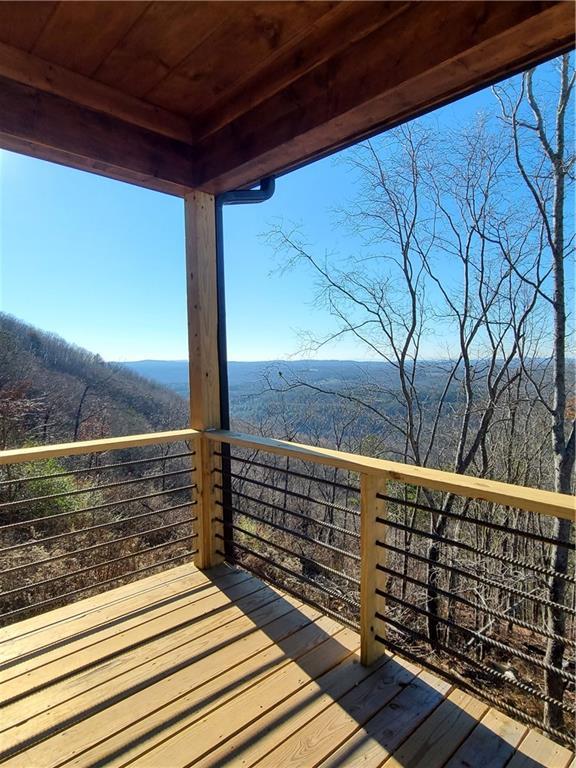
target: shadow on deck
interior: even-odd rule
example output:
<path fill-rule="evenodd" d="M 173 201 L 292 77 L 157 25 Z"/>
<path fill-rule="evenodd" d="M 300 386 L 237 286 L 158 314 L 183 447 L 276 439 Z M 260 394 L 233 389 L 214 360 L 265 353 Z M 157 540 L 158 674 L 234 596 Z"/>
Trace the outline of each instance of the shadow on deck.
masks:
<path fill-rule="evenodd" d="M 179 766 L 319 766 L 455 767 L 566 768 L 574 756 L 567 750 L 399 656 L 387 656 L 368 670 L 359 664 L 359 635 L 246 573 L 221 567 L 205 574 L 188 565 L 156 575 L 0 630 L 0 671 L 2 718 L 0 725 L 0 762 L 23 768 L 132 765 L 171 768 Z"/>

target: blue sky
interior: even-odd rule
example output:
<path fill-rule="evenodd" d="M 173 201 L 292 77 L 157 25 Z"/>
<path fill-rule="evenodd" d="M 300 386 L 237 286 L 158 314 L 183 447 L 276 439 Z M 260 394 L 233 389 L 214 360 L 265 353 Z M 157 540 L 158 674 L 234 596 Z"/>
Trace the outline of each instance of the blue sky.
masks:
<path fill-rule="evenodd" d="M 12 153 L 0 152 L 0 309 L 102 355 L 107 360 L 180 359 L 187 357 L 183 223 L 183 205 L 180 199 Z M 272 250 L 262 236 L 278 219 L 298 224 L 316 251 L 359 252 L 360 241 L 335 226 L 333 210 L 354 196 L 354 181 L 347 167 L 335 155 L 278 179 L 275 197 L 263 205 L 229 207 L 225 211 L 225 248 L 229 360 L 266 360 L 298 355 L 300 347 L 299 329 L 311 328 L 321 335 L 331 327 L 328 315 L 316 306 L 314 286 L 304 269 L 281 273 Z M 440 130 L 470 119 L 493 99 L 490 92 L 482 92 L 441 110 L 424 119 L 433 120 Z M 319 358 L 364 359 L 366 352 L 350 341 L 325 347 Z"/>

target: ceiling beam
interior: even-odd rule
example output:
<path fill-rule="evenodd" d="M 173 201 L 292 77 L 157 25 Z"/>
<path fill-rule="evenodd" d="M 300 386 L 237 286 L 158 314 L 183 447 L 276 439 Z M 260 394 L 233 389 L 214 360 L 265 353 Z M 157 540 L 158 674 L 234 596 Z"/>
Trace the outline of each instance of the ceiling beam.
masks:
<path fill-rule="evenodd" d="M 0 147 L 90 171 L 172 194 L 183 195 L 196 186 L 196 167 L 193 149 L 186 143 L 86 107 L 78 103 L 13 80 L 0 76 Z"/>
<path fill-rule="evenodd" d="M 252 183 L 265 176 L 282 172 L 358 139 L 416 116 L 569 49 L 574 43 L 574 6 L 572 2 L 512 2 L 413 2 L 406 11 L 305 74 L 286 88 L 232 121 L 197 144 L 199 187 L 214 193 Z"/>
<path fill-rule="evenodd" d="M 304 74 L 378 28 L 406 10 L 411 3 L 398 0 L 368 0 L 341 0 L 327 13 L 312 24 L 298 44 L 287 46 L 274 57 L 267 60 L 266 66 L 258 69 L 245 77 L 244 74 L 231 89 L 224 90 L 217 100 L 194 117 L 194 127 L 198 140 L 205 138 L 269 97 L 287 87 Z"/>
<path fill-rule="evenodd" d="M 0 76 L 20 82 L 46 92 L 60 96 L 83 106 L 105 113 L 147 129 L 186 142 L 191 142 L 193 138 L 192 131 L 187 119 L 121 92 L 105 84 L 44 60 L 26 52 L 0 42 Z"/>

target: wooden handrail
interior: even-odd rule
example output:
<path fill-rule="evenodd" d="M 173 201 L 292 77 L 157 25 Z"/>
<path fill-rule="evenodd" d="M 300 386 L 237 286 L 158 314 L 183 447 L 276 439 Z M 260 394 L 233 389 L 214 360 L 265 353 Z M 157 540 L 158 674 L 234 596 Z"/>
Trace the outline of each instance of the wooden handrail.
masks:
<path fill-rule="evenodd" d="M 336 450 L 219 429 L 182 430 L 11 450 L 0 452 L 0 465 L 158 444 L 195 440 L 197 454 L 193 474 L 196 490 L 196 537 L 195 564 L 202 569 L 213 566 L 217 552 L 216 505 L 214 494 L 219 458 L 218 446 L 224 443 L 360 473 L 360 616 L 361 662 L 369 666 L 385 651 L 381 639 L 386 637 L 387 626 L 383 617 L 386 613 L 384 570 L 377 565 L 382 563 L 381 547 L 387 536 L 385 492 L 388 481 L 392 480 L 450 493 L 469 498 L 481 499 L 519 509 L 572 520 L 576 509 L 576 500 L 571 496 L 428 468 L 368 457 Z"/>
<path fill-rule="evenodd" d="M 389 479 L 436 490 L 452 493 L 469 498 L 481 499 L 523 510 L 573 520 L 576 512 L 576 500 L 573 496 L 440 470 L 373 458 L 326 448 L 312 446 L 236 432 L 221 430 L 207 430 L 202 434 L 208 439 L 242 447 L 262 450 L 270 453 L 366 474 L 381 475 L 383 479 Z"/>
<path fill-rule="evenodd" d="M 193 439 L 202 433 L 192 429 L 180 430 L 119 437 L 33 447 L 0 451 L 0 465 L 6 465 L 66 456 L 78 455 L 150 445 L 178 442 Z"/>
<path fill-rule="evenodd" d="M 190 440 L 201 436 L 209 440 L 249 448 L 360 473 L 378 475 L 382 478 L 479 499 L 538 513 L 573 520 L 576 512 L 576 500 L 573 496 L 471 476 L 364 456 L 331 449 L 224 430 L 204 430 L 185 429 L 172 431 L 8 450 L 0 451 L 0 465 L 13 464 L 72 455 L 77 455 L 142 446 Z"/>

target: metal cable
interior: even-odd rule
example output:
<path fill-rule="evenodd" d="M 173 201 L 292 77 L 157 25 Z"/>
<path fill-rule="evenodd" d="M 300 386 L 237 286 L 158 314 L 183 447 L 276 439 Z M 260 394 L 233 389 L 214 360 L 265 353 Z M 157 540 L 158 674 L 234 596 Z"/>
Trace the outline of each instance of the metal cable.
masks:
<path fill-rule="evenodd" d="M 0 481 L 0 487 L 11 484 L 22 483 L 38 480 L 43 480 L 101 471 L 120 467 L 124 467 L 175 459 L 194 456 L 197 452 L 193 451 L 184 453 L 154 457 L 147 459 L 141 459 L 115 463 L 104 465 L 96 465 L 92 467 L 78 469 L 42 475 L 28 476 Z M 35 463 L 33 460 L 29 463 Z"/>
<path fill-rule="evenodd" d="M 257 522 L 269 526 L 285 533 L 290 536 L 293 536 L 309 543 L 315 544 L 331 551 L 354 560 L 360 563 L 360 556 L 354 553 L 342 549 L 316 539 L 271 521 L 266 520 L 258 516 L 230 505 L 226 505 L 219 501 L 216 501 L 216 504 L 224 509 L 228 509 L 233 512 L 243 515 Z"/>
<path fill-rule="evenodd" d="M 479 574 L 473 574 L 467 571 L 461 569 L 456 566 L 438 561 L 434 561 L 429 558 L 395 546 L 387 542 L 381 542 L 377 540 L 376 546 L 395 552 L 402 556 L 411 558 L 423 563 L 433 565 L 449 572 L 453 572 L 465 578 L 473 580 L 485 585 L 490 586 L 526 600 L 533 601 L 545 606 L 555 609 L 559 609 L 564 611 L 571 615 L 576 616 L 576 609 L 556 603 L 540 596 L 524 592 L 517 588 L 502 584 L 487 577 Z M 546 635 L 566 642 L 568 640 L 552 633 Z M 575 644 L 576 641 L 568 641 Z"/>
<path fill-rule="evenodd" d="M 282 571 L 295 578 L 308 584 L 319 591 L 323 592 L 334 599 L 340 600 L 356 610 L 360 609 L 359 602 L 341 594 L 307 577 L 303 574 L 298 573 L 262 554 L 255 551 L 236 541 L 231 544 L 239 549 L 266 562 L 275 568 Z M 216 538 L 224 540 L 222 535 L 216 533 Z"/>
<path fill-rule="evenodd" d="M 141 552 L 134 552 L 115 559 L 98 563 L 79 569 L 74 570 L 39 582 L 33 582 L 29 584 L 9 590 L 4 591 L 0 593 L 0 598 L 5 598 L 12 595 L 23 592 L 30 592 L 35 590 L 40 587 L 44 587 L 50 584 L 81 575 L 90 571 L 94 571 L 101 567 L 106 566 L 130 557 L 137 557 L 148 550 L 144 550 Z M 195 538 L 198 534 L 194 533 L 191 537 Z"/>
<path fill-rule="evenodd" d="M 283 513 L 290 514 L 311 524 L 323 527 L 336 532 L 353 537 L 359 540 L 360 534 L 340 526 L 313 518 L 308 515 L 281 506 L 249 495 L 242 492 L 233 490 L 232 494 L 260 505 L 265 506 Z M 215 488 L 222 488 L 217 483 Z"/>
<path fill-rule="evenodd" d="M 504 621 L 532 631 L 538 634 L 576 646 L 576 641 L 562 637 L 529 622 L 516 618 L 512 615 L 480 604 L 458 594 L 445 590 L 438 586 L 434 586 L 434 590 L 448 599 L 452 599 L 468 607 Z M 377 564 L 376 569 L 387 574 L 420 587 L 427 589 L 429 585 L 413 577 L 390 568 L 381 564 Z"/>
<path fill-rule="evenodd" d="M 450 655 L 454 656 L 464 662 L 472 665 L 480 670 L 485 674 L 496 679 L 500 682 L 510 685 L 519 689 L 541 700 L 560 707 L 565 711 L 572 714 L 576 709 L 572 706 L 547 695 L 539 689 L 515 679 L 506 676 L 501 672 L 457 650 L 438 642 L 437 648 Z M 384 617 L 381 613 L 376 613 L 376 618 L 392 626 L 402 633 L 407 634 L 421 641 L 426 636 L 417 630 L 406 626 L 390 617 Z"/>
<path fill-rule="evenodd" d="M 150 570 L 183 558 L 188 558 L 192 555 L 197 553 L 199 549 L 195 549 L 177 556 L 160 561 L 154 563 L 96 583 L 88 585 L 66 593 L 20 608 L 1 614 L 0 615 L 0 620 L 24 612 L 30 611 L 44 605 L 59 601 L 82 592 L 102 586 L 148 570 Z M 117 562 L 121 559 L 126 559 L 157 550 L 161 548 L 181 542 L 195 537 L 196 533 L 194 536 L 185 537 L 150 548 L 138 553 L 133 553 L 116 560 L 104 562 L 95 568 Z"/>
<path fill-rule="evenodd" d="M 76 571 L 70 572 L 60 576 L 52 578 L 4 591 L 0 592 L 0 599 L 13 594 L 31 589 L 32 587 L 43 586 L 53 581 L 62 579 L 89 570 L 95 566 Z M 126 537 L 102 543 L 94 548 L 102 548 L 105 546 L 139 536 L 147 533 L 170 528 L 176 528 L 182 525 L 198 521 L 196 517 L 192 517 L 180 522 L 175 523 L 148 531 L 132 534 Z M 24 568 L 38 565 L 38 561 L 34 561 L 24 566 L 19 567 Z M 82 550 L 76 550 L 80 553 L 94 549 L 90 547 Z M 151 515 L 158 514 L 156 511 L 139 517 L 147 517 Z M 64 559 L 72 553 L 60 557 L 54 559 Z M 0 577 L 7 572 L 5 571 L 0 573 Z M 54 562 L 51 557 L 48 562 Z"/>
<path fill-rule="evenodd" d="M 56 499 L 120 487 L 137 483 L 145 482 L 149 480 L 164 479 L 172 476 L 190 473 L 192 470 L 188 468 L 187 469 L 164 473 L 139 477 L 128 480 L 124 480 L 112 483 L 100 485 L 53 494 L 16 500 L 9 502 L 0 503 L 0 512 L 15 507 L 27 504 Z"/>
<path fill-rule="evenodd" d="M 20 570 L 45 564 L 75 556 L 99 549 L 113 544 L 142 536 L 152 532 L 159 530 L 178 527 L 196 520 L 196 518 L 191 519 L 189 518 L 181 522 L 167 525 L 160 528 L 143 531 L 128 535 L 124 537 L 96 544 L 76 550 L 22 564 L 3 570 L 0 575 L 3 576 Z"/>
<path fill-rule="evenodd" d="M 123 504 L 128 504 L 153 498 L 181 490 L 195 489 L 198 485 L 195 483 L 188 486 L 167 489 L 160 491 L 129 498 L 121 499 L 117 501 L 105 502 L 101 504 L 60 513 L 51 514 L 21 522 L 17 522 L 4 524 L 0 524 L 0 533 L 15 528 L 68 517 L 80 514 L 97 512 L 106 509 Z M 196 500 L 186 503 L 197 504 Z"/>
<path fill-rule="evenodd" d="M 289 556 L 304 560 L 325 571 L 337 577 L 342 578 L 359 587 L 361 582 L 358 579 L 336 570 L 300 553 L 296 553 L 277 543 L 260 536 L 260 535 L 229 522 L 225 522 L 222 518 L 215 518 L 216 521 L 226 525 L 224 527 L 243 534 L 255 539 L 266 545 L 271 546 Z"/>
<path fill-rule="evenodd" d="M 360 631 L 360 626 L 359 622 L 350 619 L 338 612 L 331 609 L 307 596 L 305 596 L 293 589 L 288 585 L 281 585 L 282 591 L 301 599 L 309 605 L 316 608 L 324 614 L 330 616 L 339 622 L 347 625 L 358 632 Z M 257 574 L 262 580 L 275 586 L 279 586 L 258 572 Z M 216 553 L 224 557 L 223 552 L 217 549 Z"/>
<path fill-rule="evenodd" d="M 560 669 L 541 660 L 487 636 L 478 631 L 460 625 L 446 617 L 434 615 L 429 611 L 414 604 L 406 601 L 378 587 L 375 591 L 378 595 L 386 599 L 390 599 L 408 609 L 426 617 L 431 617 L 436 621 L 477 639 L 507 653 L 560 676 L 569 681 L 576 682 L 576 676 L 570 672 Z"/>
<path fill-rule="evenodd" d="M 347 514 L 359 517 L 360 513 L 357 511 L 332 502 L 317 499 L 295 491 L 285 489 L 281 489 L 273 485 L 266 483 L 231 472 L 229 476 L 235 479 L 239 479 L 252 484 L 275 491 L 277 493 L 284 494 L 323 506 L 332 508 Z"/>
<path fill-rule="evenodd" d="M 254 460 L 246 459 L 234 455 L 230 457 L 232 462 L 236 461 L 255 466 L 286 474 L 304 479 L 308 481 L 317 482 L 329 485 L 348 491 L 359 493 L 361 489 L 357 486 L 350 485 L 336 481 L 326 479 L 299 472 L 295 470 L 278 467 Z M 221 452 L 215 452 L 215 455 L 222 456 Z M 215 471 L 221 471 L 219 468 Z M 348 471 L 346 470 L 338 470 L 341 471 Z"/>
<path fill-rule="evenodd" d="M 453 539 L 409 526 L 385 518 L 377 517 L 376 521 L 381 524 L 386 525 L 437 541 L 441 543 L 446 544 L 490 558 L 497 560 L 506 564 L 510 564 L 548 576 L 558 577 L 571 583 L 576 584 L 576 579 L 567 574 L 562 574 L 548 567 L 529 563 L 473 546 Z"/>
<path fill-rule="evenodd" d="M 566 548 L 572 548 L 573 544 L 566 542 L 562 542 L 550 537 L 536 533 L 516 529 L 512 531 L 508 526 L 493 522 L 470 517 L 462 514 L 449 511 L 444 511 L 436 508 L 384 494 L 377 493 L 376 497 L 386 501 L 395 503 L 421 511 L 423 511 L 453 519 L 470 523 L 477 526 L 503 532 L 509 535 L 518 535 L 542 543 L 562 546 Z M 509 506 L 501 505 L 509 510 Z"/>
<path fill-rule="evenodd" d="M 92 531 L 130 520 L 131 518 L 127 518 L 117 523 L 106 522 L 84 528 L 69 531 L 51 536 L 26 541 L 0 549 L 0 556 L 7 552 L 32 546 L 38 546 L 50 542 L 74 536 Z M 165 494 L 174 491 L 187 489 L 194 486 L 187 486 L 163 492 Z M 187 505 L 193 505 L 195 502 L 191 500 Z M 3 529 L 0 526 L 0 531 Z"/>
<path fill-rule="evenodd" d="M 421 657 L 404 647 L 386 638 L 376 635 L 375 639 L 387 648 L 400 655 L 443 676 L 460 687 L 464 688 L 491 703 L 497 708 L 507 712 L 520 721 L 545 731 L 561 742 L 573 746 L 571 742 L 563 732 L 553 729 L 547 728 L 543 722 L 527 714 L 523 711 L 505 702 L 499 697 L 494 696 L 483 689 L 472 684 L 464 677 L 453 670 L 447 670 L 432 663 L 426 658 Z M 417 637 L 421 634 L 408 629 L 408 632 Z M 465 661 L 470 661 L 478 667 L 479 663 L 466 657 Z M 392 624 L 392 620 L 385 620 Z"/>

